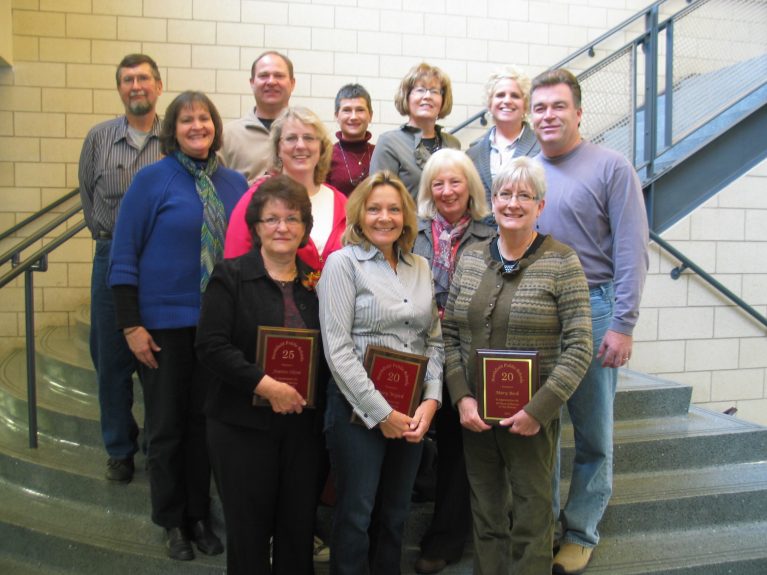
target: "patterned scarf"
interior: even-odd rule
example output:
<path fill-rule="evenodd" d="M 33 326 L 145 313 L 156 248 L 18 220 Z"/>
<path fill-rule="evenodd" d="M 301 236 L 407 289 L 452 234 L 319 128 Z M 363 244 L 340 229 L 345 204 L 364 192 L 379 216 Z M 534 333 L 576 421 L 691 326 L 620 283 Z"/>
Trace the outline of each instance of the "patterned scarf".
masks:
<path fill-rule="evenodd" d="M 444 310 L 456 262 L 456 257 L 458 246 L 471 221 L 471 217 L 469 213 L 464 214 L 454 226 L 437 213 L 432 221 L 433 250 L 432 269 L 435 291 L 435 298 L 439 309 Z"/>
<path fill-rule="evenodd" d="M 179 151 L 175 151 L 175 157 L 184 168 L 193 176 L 197 193 L 203 206 L 203 221 L 201 229 L 200 286 L 201 292 L 205 292 L 209 280 L 215 264 L 223 258 L 224 244 L 227 226 L 225 208 L 218 195 L 210 176 L 217 170 L 218 164 L 215 154 L 211 154 L 204 165 L 196 162 L 191 158 Z"/>

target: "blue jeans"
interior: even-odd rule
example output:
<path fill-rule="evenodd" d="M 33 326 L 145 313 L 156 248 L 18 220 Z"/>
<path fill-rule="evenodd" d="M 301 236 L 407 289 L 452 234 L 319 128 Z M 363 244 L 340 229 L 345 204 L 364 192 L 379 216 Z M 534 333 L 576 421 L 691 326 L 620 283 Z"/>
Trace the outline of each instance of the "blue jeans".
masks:
<path fill-rule="evenodd" d="M 363 425 L 349 422 L 353 410 L 332 379 L 328 387 L 325 426 L 327 445 L 335 478 L 337 497 L 331 539 L 330 574 L 335 575 L 399 575 L 403 533 L 409 510 L 411 495 L 421 457 L 422 445 L 399 440 L 386 439 L 377 428 L 369 430 Z M 377 492 L 379 500 L 377 510 L 376 541 L 371 541 L 368 534 Z"/>
<path fill-rule="evenodd" d="M 575 457 L 567 502 L 561 514 L 564 530 L 563 541 L 590 547 L 596 546 L 599 541 L 598 525 L 608 504 L 612 491 L 613 453 L 613 407 L 617 383 L 617 368 L 605 368 L 601 366 L 602 360 L 596 358 L 599 347 L 612 319 L 614 302 L 614 294 L 612 282 L 590 289 L 593 339 L 593 356 L 591 364 L 579 386 L 567 402 L 567 406 L 574 429 Z M 560 468 L 558 455 L 553 481 L 554 510 L 555 516 L 559 515 L 559 484 Z"/>
<path fill-rule="evenodd" d="M 138 450 L 137 440 L 138 427 L 132 413 L 133 399 L 133 382 L 132 375 L 136 368 L 136 361 L 128 346 L 122 333 L 116 325 L 114 301 L 112 291 L 107 284 L 107 276 L 110 259 L 111 240 L 97 240 L 92 272 L 91 289 L 91 314 L 90 351 L 97 377 L 102 437 L 106 450 L 110 457 L 118 459 L 125 459 L 133 456 Z"/>

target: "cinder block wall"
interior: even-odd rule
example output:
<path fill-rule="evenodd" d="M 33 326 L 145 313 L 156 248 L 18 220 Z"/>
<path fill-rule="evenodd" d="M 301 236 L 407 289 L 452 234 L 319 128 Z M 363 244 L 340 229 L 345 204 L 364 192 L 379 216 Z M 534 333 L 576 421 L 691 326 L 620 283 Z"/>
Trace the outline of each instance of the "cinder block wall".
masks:
<path fill-rule="evenodd" d="M 443 125 L 452 127 L 483 107 L 482 85 L 490 71 L 500 64 L 513 62 L 535 75 L 651 3 L 647 0 L 322 0 L 307 1 L 186 0 L 11 0 L 13 67 L 0 68 L 0 229 L 5 229 L 77 185 L 77 164 L 82 139 L 92 125 L 122 112 L 114 81 L 114 67 L 126 52 L 145 52 L 153 56 L 160 66 L 166 90 L 157 107 L 162 111 L 178 92 L 191 88 L 207 91 L 226 120 L 237 117 L 254 104 L 247 80 L 252 60 L 265 49 L 285 51 L 295 62 L 297 83 L 292 102 L 313 108 L 334 132 L 332 99 L 341 84 L 354 80 L 366 85 L 374 99 L 374 137 L 402 122 L 391 100 L 403 72 L 422 59 L 443 68 L 453 80 L 455 106 Z M 696 279 L 669 280 L 671 263 L 655 251 L 631 367 L 694 384 L 696 402 L 715 402 L 716 407 L 737 403 L 743 415 L 767 423 L 765 372 L 765 336 L 705 291 Z M 706 267 L 734 278 L 746 299 L 765 307 L 765 276 L 741 256 L 766 240 L 744 233 L 738 240 L 709 235 L 711 211 L 735 211 L 719 204 L 735 192 L 728 191 L 668 234 L 689 244 L 691 252 L 700 253 Z M 92 241 L 83 233 L 53 254 L 48 272 L 34 276 L 37 326 L 71 323 L 74 309 L 88 300 Z M 19 342 L 24 330 L 22 283 L 4 288 L 0 296 L 0 353 Z M 740 216 L 757 234 L 766 212 L 754 193 L 741 195 Z M 731 186 L 757 186 L 765 181 L 764 167 Z M 689 318 L 691 333 L 675 331 L 679 314 Z M 479 127 L 461 133 L 465 146 L 482 132 Z M 748 251 L 732 244 L 748 241 Z M 707 344 L 717 353 L 699 350 Z M 701 325 L 710 323 L 710 336 Z M 719 259 L 710 260 L 713 248 Z"/>
<path fill-rule="evenodd" d="M 717 410 L 737 406 L 739 417 L 767 425 L 767 328 L 739 309 L 733 306 L 705 282 L 688 270 L 677 280 L 670 279 L 670 271 L 680 263 L 653 244 L 650 254 L 650 271 L 644 293 L 640 319 L 635 335 L 636 347 L 629 368 L 658 375 L 693 386 L 693 402 Z M 767 313 L 767 160 L 757 166 L 665 233 L 663 237 L 763 315 Z"/>

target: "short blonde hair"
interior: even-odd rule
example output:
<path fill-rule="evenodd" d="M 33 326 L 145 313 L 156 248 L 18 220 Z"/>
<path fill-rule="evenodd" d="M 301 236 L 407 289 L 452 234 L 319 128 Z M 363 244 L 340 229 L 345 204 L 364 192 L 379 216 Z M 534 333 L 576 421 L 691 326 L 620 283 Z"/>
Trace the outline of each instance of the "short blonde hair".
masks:
<path fill-rule="evenodd" d="M 489 109 L 498 83 L 507 79 L 514 80 L 517 84 L 523 95 L 525 104 L 525 111 L 529 108 L 530 101 L 531 79 L 520 69 L 513 66 L 505 66 L 495 70 L 489 77 L 484 86 L 485 92 L 486 104 Z"/>
<path fill-rule="evenodd" d="M 417 213 L 420 218 L 433 219 L 437 213 L 437 209 L 434 203 L 431 187 L 432 182 L 442 171 L 451 169 L 460 171 L 466 179 L 469 194 L 468 209 L 473 220 L 480 220 L 490 213 L 487 204 L 484 188 L 479 175 L 472 161 L 465 153 L 455 149 L 443 148 L 433 153 L 425 165 L 421 176 L 417 198 Z"/>
<path fill-rule="evenodd" d="M 349 197 L 346 206 L 346 229 L 342 238 L 343 245 L 360 245 L 369 246 L 370 242 L 362 232 L 361 223 L 365 215 L 367 200 L 375 188 L 386 185 L 393 187 L 398 191 L 402 203 L 403 215 L 403 232 L 396 242 L 397 245 L 403 253 L 411 253 L 417 233 L 417 221 L 415 203 L 404 184 L 391 171 L 379 171 L 369 176 L 358 185 Z"/>
<path fill-rule="evenodd" d="M 529 184 L 533 187 L 536 201 L 544 199 L 546 192 L 546 186 L 545 171 L 542 165 L 538 161 L 526 156 L 521 156 L 512 159 L 496 176 L 493 180 L 492 187 L 492 196 L 495 197 L 502 190 L 511 185 L 515 185 L 521 182 Z"/>
<path fill-rule="evenodd" d="M 411 92 L 417 83 L 432 80 L 437 80 L 440 85 L 442 93 L 442 103 L 437 119 L 441 119 L 449 115 L 452 110 L 453 101 L 450 77 L 439 68 L 423 62 L 411 68 L 402 80 L 396 93 L 394 102 L 396 110 L 403 116 L 410 116 L 408 99 Z"/>
<path fill-rule="evenodd" d="M 270 132 L 270 137 L 272 144 L 272 166 L 277 171 L 282 172 L 282 163 L 279 157 L 279 147 L 285 123 L 292 118 L 305 125 L 313 127 L 320 141 L 320 158 L 314 170 L 314 183 L 318 185 L 324 182 L 330 169 L 333 145 L 325 125 L 314 112 L 304 107 L 288 107 L 273 121 Z"/>

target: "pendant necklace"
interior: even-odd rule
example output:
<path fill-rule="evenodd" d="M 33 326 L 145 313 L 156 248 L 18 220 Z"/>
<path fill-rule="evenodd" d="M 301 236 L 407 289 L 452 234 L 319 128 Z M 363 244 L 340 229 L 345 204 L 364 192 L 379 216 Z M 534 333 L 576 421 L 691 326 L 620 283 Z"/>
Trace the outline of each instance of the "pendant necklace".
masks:
<path fill-rule="evenodd" d="M 353 159 L 357 159 L 357 164 L 361 167 L 359 177 L 355 179 L 352 176 L 349 166 L 346 151 L 344 150 L 343 143 L 339 142 L 339 148 L 341 152 L 350 185 L 355 186 L 364 179 L 367 175 L 366 171 L 363 165 L 369 154 L 369 146 L 366 145 L 364 153 L 359 157 L 355 156 L 353 153 L 349 152 Z"/>

